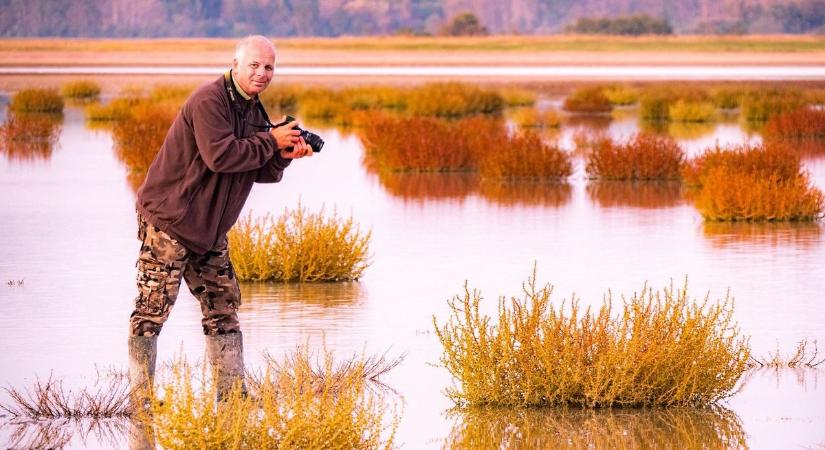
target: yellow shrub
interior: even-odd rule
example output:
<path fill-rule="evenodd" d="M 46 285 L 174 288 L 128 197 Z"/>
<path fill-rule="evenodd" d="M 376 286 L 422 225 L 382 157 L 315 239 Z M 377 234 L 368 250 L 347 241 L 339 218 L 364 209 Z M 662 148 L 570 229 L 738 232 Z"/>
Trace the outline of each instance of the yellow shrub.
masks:
<path fill-rule="evenodd" d="M 63 97 L 80 100 L 92 100 L 97 99 L 101 91 L 101 88 L 99 84 L 93 81 L 87 80 L 78 80 L 66 83 L 61 88 L 61 94 Z"/>
<path fill-rule="evenodd" d="M 96 122 L 99 121 L 119 121 L 128 119 L 131 116 L 133 107 L 139 102 L 139 98 L 129 97 L 119 97 L 111 100 L 108 104 L 95 103 L 85 106 L 85 113 L 87 120 Z"/>
<path fill-rule="evenodd" d="M 12 96 L 9 106 L 10 111 L 23 113 L 28 112 L 51 113 L 62 113 L 64 106 L 64 101 L 55 89 L 22 89 Z"/>
<path fill-rule="evenodd" d="M 640 94 L 638 90 L 628 86 L 622 85 L 614 85 L 603 88 L 603 94 L 607 97 L 611 104 L 625 106 L 634 104 L 638 102 Z"/>
<path fill-rule="evenodd" d="M 622 309 L 614 313 L 612 294 L 608 292 L 605 303 L 596 311 L 581 308 L 576 299 L 554 306 L 550 301 L 552 286 L 537 288 L 535 270 L 524 286 L 524 298 L 498 298 L 498 317 L 493 318 L 480 313 L 481 293 L 465 286 L 464 293 L 449 300 L 452 316 L 442 327 L 433 316 L 435 329 L 443 348 L 441 362 L 458 383 L 446 392 L 458 406 L 537 406 L 570 405 L 586 407 L 635 406 L 706 406 L 730 395 L 745 369 L 750 354 L 747 339 L 740 336 L 738 328 L 732 321 L 733 300 L 728 296 L 720 302 L 688 300 L 686 281 L 682 289 L 667 287 L 661 292 L 655 292 L 646 285 L 629 299 L 623 298 Z"/>
<path fill-rule="evenodd" d="M 252 219 L 251 214 L 239 220 L 228 234 L 231 259 L 239 280 L 246 281 L 296 281 L 301 282 L 358 280 L 368 265 L 370 232 L 362 233 L 352 218 L 343 219 L 334 214 L 326 218 L 323 210 L 313 214 L 299 204 L 295 210 L 286 210 L 278 219 L 268 214 L 262 218 Z"/>
<path fill-rule="evenodd" d="M 529 127 L 539 127 L 558 128 L 561 124 L 561 115 L 554 109 L 548 109 L 541 112 L 534 108 L 520 108 L 513 115 L 513 119 L 519 126 L 524 128 Z"/>
<path fill-rule="evenodd" d="M 713 117 L 716 110 L 715 106 L 709 102 L 691 102 L 679 99 L 673 104 L 669 106 L 668 115 L 670 120 L 676 122 L 709 122 Z"/>
<path fill-rule="evenodd" d="M 504 104 L 504 100 L 501 95 L 493 91 L 469 84 L 452 82 L 448 83 L 434 83 L 414 88 L 408 93 L 407 104 L 407 111 L 413 115 L 422 116 L 448 117 L 453 118 L 479 114 L 496 114 L 502 111 Z"/>
<path fill-rule="evenodd" d="M 499 91 L 503 99 L 506 106 L 514 107 L 515 106 L 531 106 L 535 104 L 537 96 L 535 92 L 527 89 L 519 88 L 504 88 Z"/>
<path fill-rule="evenodd" d="M 564 110 L 577 113 L 603 113 L 610 112 L 614 107 L 603 91 L 603 87 L 596 86 L 594 87 L 586 87 L 578 89 L 568 96 L 565 100 L 563 106 Z"/>
<path fill-rule="evenodd" d="M 370 358 L 356 358 L 337 368 L 330 352 L 325 352 L 322 367 L 315 367 L 307 348 L 301 348 L 282 364 L 270 359 L 263 373 L 249 379 L 249 396 L 243 396 L 237 387 L 219 404 L 215 404 L 216 385 L 206 366 L 196 367 L 181 359 L 172 364 L 168 374 L 162 373 L 150 411 L 137 416 L 145 429 L 154 430 L 157 442 L 163 449 L 230 449 L 239 448 L 261 449 L 265 448 L 282 449 L 388 449 L 393 447 L 399 416 L 390 413 L 380 390 L 369 388 L 365 379 L 367 366 L 376 361 Z M 199 370 L 201 383 L 192 382 Z"/>

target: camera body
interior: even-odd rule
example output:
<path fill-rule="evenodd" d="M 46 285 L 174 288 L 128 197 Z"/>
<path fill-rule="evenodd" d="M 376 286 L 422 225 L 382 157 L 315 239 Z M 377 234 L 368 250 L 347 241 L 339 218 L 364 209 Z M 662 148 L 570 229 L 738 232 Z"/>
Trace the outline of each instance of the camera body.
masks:
<path fill-rule="evenodd" d="M 299 127 L 295 127 L 300 133 L 300 137 L 302 137 L 306 143 L 310 145 L 314 153 L 320 152 L 323 147 L 325 143 L 323 139 L 318 135 L 314 133 Z M 284 121 L 276 125 L 276 127 L 284 125 L 290 122 L 295 121 L 294 117 L 287 115 Z M 285 149 L 288 151 L 292 151 L 292 147 Z"/>

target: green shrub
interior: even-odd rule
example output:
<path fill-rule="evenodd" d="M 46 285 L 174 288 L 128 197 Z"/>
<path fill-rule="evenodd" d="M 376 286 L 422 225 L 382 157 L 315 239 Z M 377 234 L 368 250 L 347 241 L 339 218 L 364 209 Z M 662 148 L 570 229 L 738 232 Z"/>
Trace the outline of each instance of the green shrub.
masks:
<path fill-rule="evenodd" d="M 715 106 L 709 102 L 690 102 L 680 99 L 669 106 L 668 112 L 668 116 L 671 121 L 678 122 L 708 122 L 712 119 L 716 111 Z"/>

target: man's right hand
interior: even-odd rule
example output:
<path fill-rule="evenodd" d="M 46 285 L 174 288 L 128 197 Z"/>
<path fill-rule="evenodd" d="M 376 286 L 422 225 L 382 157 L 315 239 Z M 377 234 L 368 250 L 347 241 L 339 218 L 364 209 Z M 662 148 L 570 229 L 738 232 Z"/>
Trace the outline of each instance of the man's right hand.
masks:
<path fill-rule="evenodd" d="M 279 126 L 270 130 L 271 135 L 275 138 L 279 150 L 295 146 L 299 141 L 300 131 L 295 128 L 299 126 L 297 121 L 287 122 L 284 126 Z"/>

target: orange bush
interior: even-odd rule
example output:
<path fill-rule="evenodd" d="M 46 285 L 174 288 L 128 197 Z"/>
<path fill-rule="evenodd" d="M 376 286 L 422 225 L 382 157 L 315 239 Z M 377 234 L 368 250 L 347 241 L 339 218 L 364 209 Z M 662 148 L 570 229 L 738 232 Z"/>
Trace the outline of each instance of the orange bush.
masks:
<path fill-rule="evenodd" d="M 802 171 L 799 157 L 783 147 L 745 146 L 726 150 L 716 148 L 692 160 L 685 170 L 685 178 L 698 188 L 693 198 L 704 219 L 711 221 L 780 221 L 815 220 L 822 217 L 825 206 L 825 198 L 822 192 L 811 185 L 807 173 Z"/>
<path fill-rule="evenodd" d="M 605 113 L 612 110 L 613 106 L 610 100 L 605 94 L 601 85 L 594 87 L 586 87 L 577 90 L 567 97 L 564 102 L 563 109 L 567 111 L 579 113 Z"/>
<path fill-rule="evenodd" d="M 477 168 L 478 153 L 488 148 L 495 148 L 495 143 L 506 140 L 506 129 L 501 121 L 489 118 L 479 117 L 464 119 L 453 122 L 427 117 L 394 117 L 386 115 L 375 115 L 361 131 L 361 138 L 367 152 L 368 164 L 373 165 L 379 170 L 404 171 L 450 171 L 473 170 Z"/>
<path fill-rule="evenodd" d="M 772 117 L 766 124 L 764 130 L 765 137 L 776 138 L 807 139 L 820 139 L 825 138 L 825 110 L 815 110 L 808 108 L 802 108 L 794 111 L 782 113 Z"/>
<path fill-rule="evenodd" d="M 672 138 L 659 136 L 651 133 L 638 133 L 626 142 L 618 143 L 604 137 L 595 142 L 591 151 L 587 158 L 586 171 L 591 177 L 603 179 L 618 180 L 649 180 L 678 179 L 684 159 L 684 152 Z"/>
<path fill-rule="evenodd" d="M 569 176 L 572 172 L 572 164 L 568 154 L 556 147 L 543 143 L 539 135 L 533 131 L 525 131 L 523 134 L 508 138 L 504 142 L 491 145 L 480 159 L 479 170 L 483 177 L 494 178 L 563 178 Z"/>
<path fill-rule="evenodd" d="M 792 154 L 786 146 L 755 146 L 743 145 L 724 148 L 717 146 L 690 160 L 683 166 L 682 177 L 687 183 L 694 186 L 702 186 L 708 176 L 711 169 L 717 167 L 726 167 L 735 168 L 739 171 L 752 175 L 757 178 L 767 178 L 775 174 L 781 179 L 789 179 L 799 174 L 800 166 L 800 161 L 798 156 Z"/>

